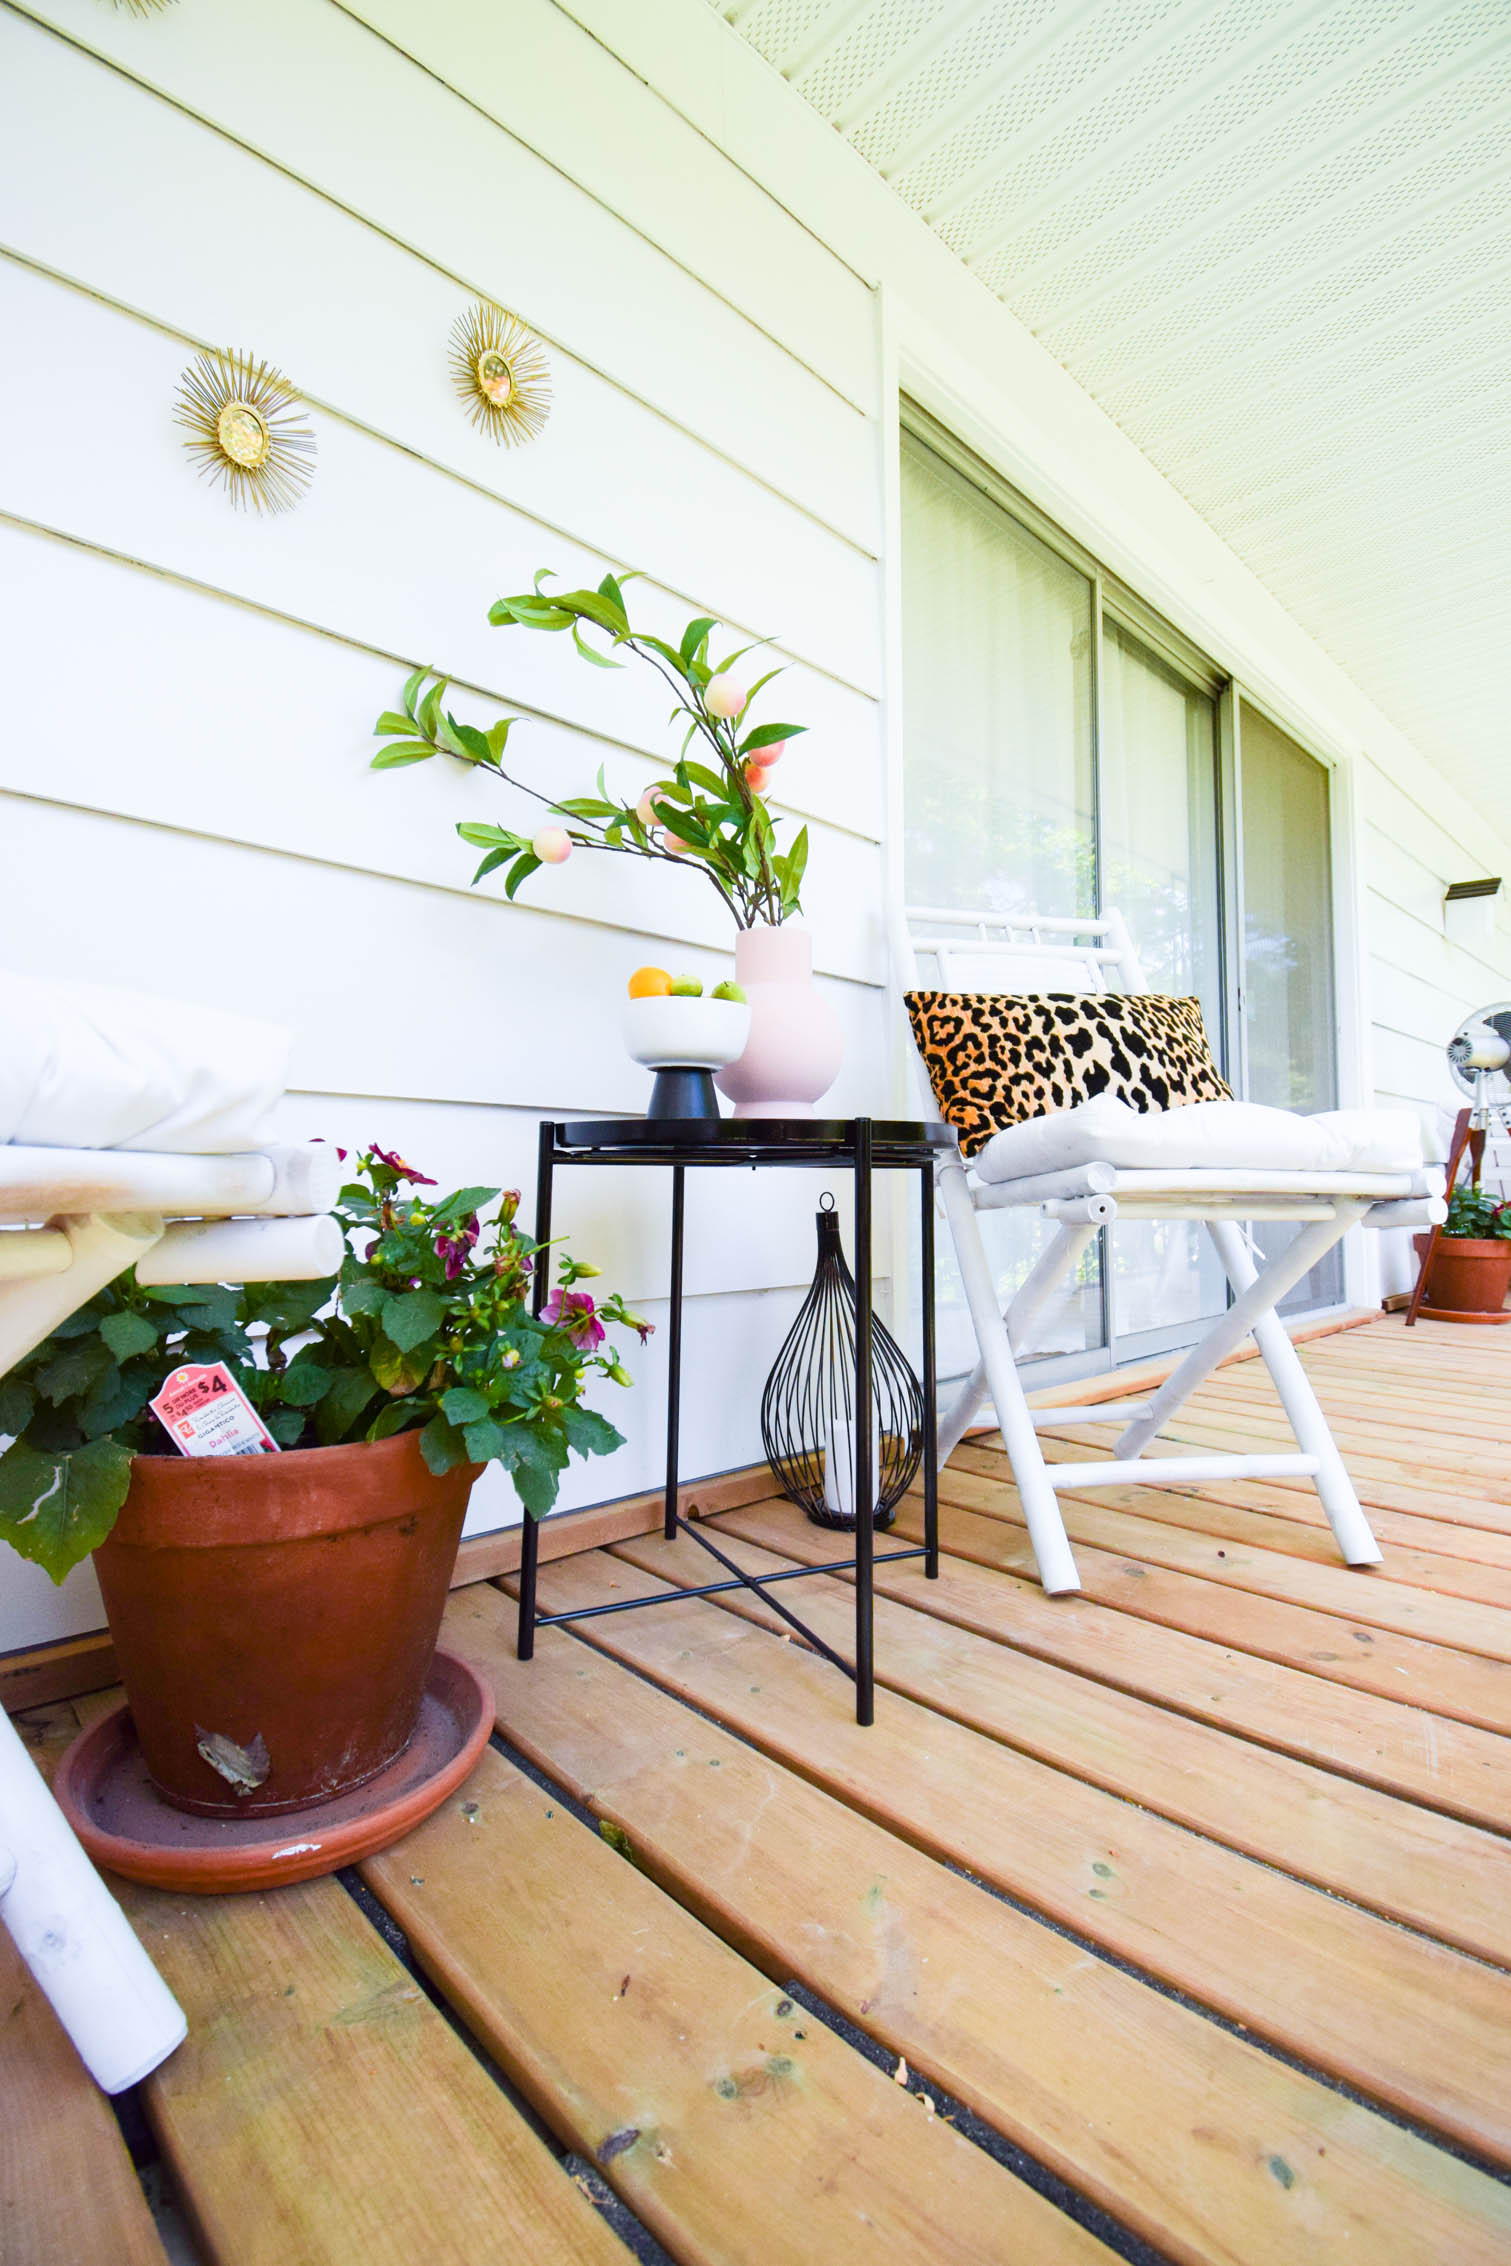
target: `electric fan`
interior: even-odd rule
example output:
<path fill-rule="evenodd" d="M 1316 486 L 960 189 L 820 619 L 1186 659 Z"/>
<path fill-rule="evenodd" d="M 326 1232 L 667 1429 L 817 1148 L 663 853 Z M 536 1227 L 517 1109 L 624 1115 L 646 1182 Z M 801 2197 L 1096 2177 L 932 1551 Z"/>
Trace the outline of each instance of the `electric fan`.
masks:
<path fill-rule="evenodd" d="M 1451 1201 L 1460 1166 L 1467 1151 L 1471 1167 L 1470 1186 L 1478 1190 L 1487 1136 L 1498 1121 L 1502 1132 L 1511 1132 L 1511 1002 L 1499 1002 L 1477 1011 L 1463 1020 L 1446 1048 L 1451 1074 L 1470 1104 L 1458 1112 L 1446 1173 L 1445 1192 Z M 1428 1278 L 1439 1249 L 1442 1227 L 1432 1227 L 1406 1316 L 1408 1328 L 1423 1311 L 1434 1319 L 1488 1323 L 1511 1323 L 1511 1312 L 1504 1309 L 1505 1281 L 1497 1276 L 1498 1286 L 1482 1305 L 1470 1298 L 1441 1308 L 1436 1302 L 1446 1294 L 1435 1286 L 1433 1305 L 1423 1305 Z M 1458 1245 L 1464 1259 L 1489 1268 L 1486 1281 L 1495 1273 L 1489 1245 Z"/>

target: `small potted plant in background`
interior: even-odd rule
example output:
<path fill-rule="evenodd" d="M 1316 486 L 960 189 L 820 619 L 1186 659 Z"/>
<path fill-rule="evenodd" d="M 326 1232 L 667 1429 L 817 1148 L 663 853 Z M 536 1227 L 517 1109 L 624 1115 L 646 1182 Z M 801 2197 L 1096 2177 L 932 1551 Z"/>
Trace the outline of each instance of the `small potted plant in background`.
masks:
<path fill-rule="evenodd" d="M 513 1192 L 487 1227 L 480 1216 L 500 1191 L 472 1186 L 432 1201 L 419 1192 L 435 1186 L 393 1153 L 372 1148 L 336 1208 L 348 1251 L 338 1278 L 241 1287 L 142 1287 L 128 1272 L 78 1311 L 0 1382 L 0 1431 L 15 1436 L 0 1460 L 0 1536 L 59 1580 L 92 1550 L 140 1748 L 156 1788 L 173 1806 L 211 1816 L 283 1811 L 334 1798 L 377 1774 L 405 1747 L 419 1714 L 472 1483 L 490 1460 L 505 1467 L 529 1516 L 550 1510 L 570 1454 L 607 1455 L 622 1436 L 582 1399 L 595 1375 L 629 1383 L 604 1324 L 649 1330 L 615 1295 L 599 1302 L 579 1285 L 598 1270 L 562 1257 L 556 1287 L 537 1319 L 529 1312 L 533 1273 L 549 1256 L 516 1228 Z M 148 1406 L 184 1364 L 222 1365 L 280 1451 L 180 1457 Z"/>
<path fill-rule="evenodd" d="M 1510 1320 L 1505 1307 L 1511 1284 L 1511 1200 L 1495 1197 L 1472 1184 L 1459 1184 L 1449 1197 L 1448 1216 L 1440 1231 L 1426 1283 L 1422 1313 L 1493 1324 Z M 1419 1259 L 1425 1257 L 1431 1237 L 1419 1234 L 1414 1240 Z"/>
<path fill-rule="evenodd" d="M 558 866 L 579 851 L 638 858 L 701 871 L 735 920 L 735 977 L 751 1008 L 748 1035 L 739 1056 L 717 1073 L 739 1116 L 780 1116 L 803 1110 L 829 1089 L 843 1052 L 837 1018 L 813 982 L 811 938 L 796 922 L 808 855 L 806 826 L 783 848 L 766 800 L 773 768 L 803 727 L 789 723 L 748 724 L 749 708 L 780 670 L 769 670 L 748 686 L 737 671 L 756 646 L 739 647 L 715 662 L 710 643 L 722 625 L 707 615 L 689 621 L 675 645 L 631 624 L 623 591 L 631 575 L 606 575 L 596 590 L 548 591 L 543 569 L 529 592 L 496 600 L 488 616 L 494 625 L 569 634 L 581 658 L 597 667 L 621 667 L 621 653 L 657 672 L 673 695 L 672 724 L 686 724 L 677 760 L 633 803 L 612 797 L 599 770 L 596 795 L 564 799 L 543 794 L 505 768 L 508 739 L 518 718 L 502 718 L 485 730 L 460 721 L 443 706 L 449 680 L 417 669 L 403 687 L 400 707 L 382 715 L 374 729 L 387 743 L 372 760 L 374 769 L 394 770 L 441 755 L 488 774 L 541 805 L 554 821 L 531 832 L 483 820 L 459 823 L 460 837 L 484 852 L 473 882 L 506 867 L 505 893 L 510 899 L 543 865 Z"/>

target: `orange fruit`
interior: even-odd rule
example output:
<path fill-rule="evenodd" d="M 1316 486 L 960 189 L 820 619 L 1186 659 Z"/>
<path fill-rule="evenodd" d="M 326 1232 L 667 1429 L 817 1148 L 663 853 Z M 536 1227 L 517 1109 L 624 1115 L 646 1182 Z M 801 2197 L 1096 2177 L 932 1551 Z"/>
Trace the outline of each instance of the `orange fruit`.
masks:
<path fill-rule="evenodd" d="M 670 995 L 672 988 L 673 980 L 669 972 L 655 966 L 645 966 L 636 970 L 629 979 L 628 992 L 630 999 Z"/>

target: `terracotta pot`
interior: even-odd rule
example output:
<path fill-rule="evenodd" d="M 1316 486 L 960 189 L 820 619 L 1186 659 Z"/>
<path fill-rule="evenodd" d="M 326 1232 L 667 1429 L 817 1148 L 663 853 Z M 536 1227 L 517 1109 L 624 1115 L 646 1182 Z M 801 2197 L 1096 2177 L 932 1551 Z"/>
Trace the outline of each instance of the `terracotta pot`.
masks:
<path fill-rule="evenodd" d="M 245 1815 L 294 1809 L 351 1790 L 395 1760 L 414 1732 L 476 1467 L 462 1466 L 437 1479 L 423 1461 L 415 1431 L 378 1443 L 212 1458 L 138 1457 L 117 1526 L 94 1556 L 118 1663 L 146 1764 L 159 1791 L 175 1806 L 202 1815 Z M 252 1757 L 258 1783 L 239 1786 L 204 1758 L 200 1745 L 218 1740 Z M 240 1774 L 236 1756 L 217 1746 L 223 1761 Z"/>
<path fill-rule="evenodd" d="M 813 980 L 811 937 L 806 930 L 790 921 L 778 927 L 763 925 L 736 934 L 736 978 L 749 999 L 751 1018 L 749 1038 L 739 1058 L 717 1073 L 715 1083 L 735 1104 L 734 1117 L 741 1119 L 805 1116 L 833 1083 L 844 1055 L 839 1020 Z"/>
<path fill-rule="evenodd" d="M 1501 1238 L 1472 1238 L 1442 1235 L 1438 1240 L 1426 1286 L 1425 1303 L 1431 1308 L 1453 1312 L 1500 1315 L 1511 1287 L 1511 1243 Z M 1413 1238 L 1419 1259 L 1425 1255 L 1429 1240 L 1425 1235 Z"/>

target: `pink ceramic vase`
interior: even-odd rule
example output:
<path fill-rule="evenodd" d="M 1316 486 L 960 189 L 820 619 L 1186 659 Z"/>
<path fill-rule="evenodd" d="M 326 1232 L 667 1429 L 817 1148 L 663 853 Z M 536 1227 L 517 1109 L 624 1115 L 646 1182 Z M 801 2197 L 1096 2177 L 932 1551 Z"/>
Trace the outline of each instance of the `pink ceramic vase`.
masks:
<path fill-rule="evenodd" d="M 736 977 L 751 1003 L 750 1035 L 742 1055 L 716 1074 L 716 1084 L 735 1104 L 736 1119 L 805 1116 L 832 1084 L 842 1061 L 843 1045 L 838 1019 L 813 980 L 811 937 L 806 930 L 789 922 L 780 926 L 760 925 L 737 933 Z"/>

